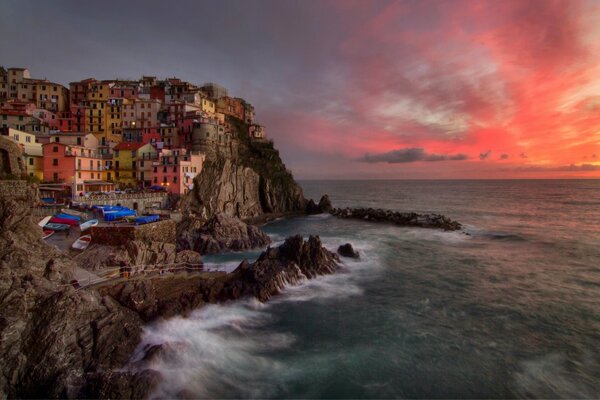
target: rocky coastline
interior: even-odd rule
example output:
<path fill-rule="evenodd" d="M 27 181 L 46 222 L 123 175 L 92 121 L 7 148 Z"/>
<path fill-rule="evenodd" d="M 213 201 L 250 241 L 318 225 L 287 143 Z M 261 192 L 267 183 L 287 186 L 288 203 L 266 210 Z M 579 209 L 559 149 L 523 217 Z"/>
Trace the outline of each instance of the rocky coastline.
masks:
<path fill-rule="evenodd" d="M 461 230 L 462 226 L 460 223 L 440 214 L 420 214 L 412 212 L 399 212 L 390 210 L 367 208 L 335 208 L 330 211 L 333 216 L 341 218 L 362 220 L 372 222 L 389 223 L 400 226 L 439 229 L 446 231 L 454 231 Z"/>

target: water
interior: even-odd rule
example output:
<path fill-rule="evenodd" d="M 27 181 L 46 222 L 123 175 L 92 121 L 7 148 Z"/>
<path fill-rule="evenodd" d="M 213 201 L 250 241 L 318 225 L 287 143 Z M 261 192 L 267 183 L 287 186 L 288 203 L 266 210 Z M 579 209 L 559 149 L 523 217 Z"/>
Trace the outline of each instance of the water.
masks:
<path fill-rule="evenodd" d="M 345 271 L 291 288 L 266 305 L 251 300 L 202 308 L 186 319 L 176 318 L 146 327 L 143 343 L 177 343 L 177 353 L 156 361 L 153 367 L 161 371 L 166 379 L 154 395 L 158 397 L 279 398 L 498 398 L 527 397 L 560 398 L 600 398 L 600 181 L 567 181 L 387 181 L 301 182 L 307 197 L 317 198 L 327 192 L 336 206 L 369 206 L 400 210 L 442 213 L 465 224 L 466 233 L 407 228 L 347 220 L 321 215 L 273 222 L 264 227 L 276 242 L 293 233 L 320 235 L 328 249 L 349 241 L 362 253 L 359 261 L 345 260 Z M 212 262 L 226 261 L 231 265 L 242 257 L 256 257 L 256 253 L 213 257 Z"/>

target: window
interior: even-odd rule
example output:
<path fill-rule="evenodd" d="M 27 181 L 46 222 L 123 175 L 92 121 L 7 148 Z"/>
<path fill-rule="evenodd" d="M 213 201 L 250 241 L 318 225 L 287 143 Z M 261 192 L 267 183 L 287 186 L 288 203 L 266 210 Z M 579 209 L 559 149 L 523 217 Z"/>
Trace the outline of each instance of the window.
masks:
<path fill-rule="evenodd" d="M 59 137 L 55 137 L 55 142 L 58 143 L 60 142 L 60 138 Z"/>
<path fill-rule="evenodd" d="M 174 176 L 173 179 L 173 183 L 177 183 L 177 176 Z"/>
<path fill-rule="evenodd" d="M 31 143 L 31 137 L 30 136 L 26 136 L 26 138 L 25 138 L 27 143 Z"/>
<path fill-rule="evenodd" d="M 16 141 L 19 141 L 19 136 L 20 135 L 16 134 L 15 133 L 14 138 Z"/>
<path fill-rule="evenodd" d="M 90 166 L 90 170 L 91 170 L 95 169 L 93 167 L 93 160 L 90 160 L 89 162 Z"/>
<path fill-rule="evenodd" d="M 31 156 L 28 161 L 29 161 L 29 165 L 32 166 L 34 164 L 34 160 Z"/>
<path fill-rule="evenodd" d="M 94 173 L 91 173 L 91 179 L 94 179 L 95 176 Z"/>
<path fill-rule="evenodd" d="M 154 177 L 154 183 L 157 183 L 157 177 Z M 156 169 L 156 168 L 155 167 L 155 169 Z M 155 172 L 156 172 L 156 171 L 155 170 Z"/>
<path fill-rule="evenodd" d="M 59 164 L 58 159 L 53 159 L 53 166 L 58 166 Z"/>
<path fill-rule="evenodd" d="M 56 172 L 54 173 L 53 174 L 53 179 L 54 181 L 58 181 L 58 173 Z"/>
<path fill-rule="evenodd" d="M 58 146 L 53 146 L 53 152 L 58 152 Z"/>
<path fill-rule="evenodd" d="M 78 178 L 81 179 L 81 172 L 78 172 Z"/>

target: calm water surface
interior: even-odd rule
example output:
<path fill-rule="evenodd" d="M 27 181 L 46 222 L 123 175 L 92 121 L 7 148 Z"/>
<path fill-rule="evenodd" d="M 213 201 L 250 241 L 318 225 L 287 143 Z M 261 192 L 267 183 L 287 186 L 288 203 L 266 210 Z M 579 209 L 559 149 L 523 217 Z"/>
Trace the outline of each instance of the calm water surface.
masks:
<path fill-rule="evenodd" d="M 442 213 L 465 224 L 463 233 L 397 227 L 319 215 L 270 223 L 264 227 L 276 243 L 291 234 L 319 234 L 329 249 L 350 241 L 361 253 L 360 261 L 345 260 L 344 270 L 339 274 L 323 277 L 292 288 L 265 305 L 251 300 L 199 309 L 189 319 L 177 318 L 146 327 L 143 343 L 178 343 L 179 353 L 156 361 L 155 366 L 167 378 L 156 393 L 156 397 L 282 398 L 501 398 L 524 397 L 565 398 L 600 398 L 600 181 L 310 181 L 301 183 L 307 197 L 317 198 L 328 192 L 335 206 L 381 207 L 398 210 Z M 207 258 L 207 262 L 235 266 L 243 257 L 254 258 L 257 252 Z"/>

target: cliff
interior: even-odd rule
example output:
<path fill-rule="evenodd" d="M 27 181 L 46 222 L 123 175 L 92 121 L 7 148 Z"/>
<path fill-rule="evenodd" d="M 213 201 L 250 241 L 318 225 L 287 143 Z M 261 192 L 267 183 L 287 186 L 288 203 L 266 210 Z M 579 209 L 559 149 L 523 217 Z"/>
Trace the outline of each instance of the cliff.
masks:
<path fill-rule="evenodd" d="M 183 209 L 207 218 L 218 212 L 244 219 L 256 217 L 271 213 L 291 213 L 304 211 L 306 203 L 302 190 L 295 181 L 290 171 L 287 170 L 272 142 L 261 140 L 251 140 L 248 135 L 248 125 L 234 118 L 228 118 L 233 130 L 231 141 L 224 145 L 212 144 L 200 174 L 195 178 L 194 189 L 182 202 Z"/>
<path fill-rule="evenodd" d="M 109 370 L 125 363 L 139 341 L 142 321 L 137 314 L 121 306 L 111 298 L 92 291 L 77 291 L 69 284 L 73 276 L 74 263 L 52 247 L 45 245 L 41 239 L 41 229 L 30 217 L 30 207 L 37 199 L 30 193 L 27 197 L 16 198 L 13 193 L 3 193 L 0 197 L 0 397 L 70 397 L 79 396 L 85 384 L 92 381 L 88 375 L 93 371 Z M 13 181 L 14 187 L 23 186 L 24 181 Z"/>

